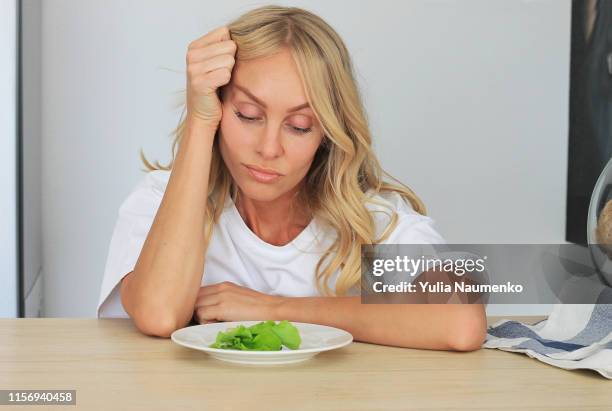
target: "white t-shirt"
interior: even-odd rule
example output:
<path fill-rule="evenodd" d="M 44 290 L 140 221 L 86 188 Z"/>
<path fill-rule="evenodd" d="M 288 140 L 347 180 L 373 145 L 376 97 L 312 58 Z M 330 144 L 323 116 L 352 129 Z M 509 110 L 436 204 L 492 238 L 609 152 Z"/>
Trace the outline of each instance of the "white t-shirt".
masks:
<path fill-rule="evenodd" d="M 295 238 L 286 245 L 278 246 L 267 243 L 250 230 L 236 208 L 229 195 L 224 210 L 213 232 L 206 254 L 202 286 L 228 281 L 268 294 L 299 297 L 304 296 L 319 296 L 315 281 L 315 267 L 323 252 L 332 244 L 336 234 L 318 223 L 316 218 Z M 134 189 L 119 208 L 118 217 L 110 243 L 97 311 L 98 318 L 109 317 L 129 318 L 122 305 L 119 292 L 121 279 L 133 270 L 164 193 L 170 175 L 169 171 L 157 170 L 148 173 Z M 383 244 L 444 244 L 445 240 L 434 228 L 435 223 L 432 218 L 419 214 L 396 193 L 392 192 L 375 196 L 379 200 L 387 201 L 398 214 L 398 224 Z M 389 221 L 389 210 L 376 204 L 367 203 L 366 207 L 372 212 L 375 219 L 377 237 L 381 235 Z M 338 269 L 329 283 L 332 291 L 339 273 Z"/>

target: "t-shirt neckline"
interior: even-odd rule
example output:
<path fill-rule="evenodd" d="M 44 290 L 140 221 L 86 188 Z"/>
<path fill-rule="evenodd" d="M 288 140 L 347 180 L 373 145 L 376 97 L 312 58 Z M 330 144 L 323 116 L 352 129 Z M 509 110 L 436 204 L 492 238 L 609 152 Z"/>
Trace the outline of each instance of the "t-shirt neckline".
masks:
<path fill-rule="evenodd" d="M 295 246 L 313 238 L 312 233 L 315 228 L 316 222 L 316 218 L 313 217 L 306 227 L 292 240 L 285 245 L 279 246 L 268 243 L 256 235 L 248 226 L 240 214 L 232 198 L 228 195 L 228 201 L 230 209 L 230 215 L 237 226 L 235 227 L 262 247 L 278 251 L 290 250 Z"/>

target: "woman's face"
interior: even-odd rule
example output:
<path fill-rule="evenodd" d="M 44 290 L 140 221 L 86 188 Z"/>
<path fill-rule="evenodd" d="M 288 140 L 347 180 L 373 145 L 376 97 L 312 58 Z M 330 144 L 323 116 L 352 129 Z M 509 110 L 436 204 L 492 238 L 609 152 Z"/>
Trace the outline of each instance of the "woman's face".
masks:
<path fill-rule="evenodd" d="M 222 157 L 235 182 L 244 196 L 257 201 L 272 201 L 284 195 L 291 196 L 307 173 L 323 137 L 324 132 L 313 111 L 308 105 L 297 67 L 288 50 L 284 50 L 272 56 L 248 61 L 237 61 L 234 67 L 230 83 L 225 87 L 222 105 L 222 118 L 220 124 L 219 146 Z M 250 167 L 269 169 L 281 174 L 278 176 L 252 173 Z"/>

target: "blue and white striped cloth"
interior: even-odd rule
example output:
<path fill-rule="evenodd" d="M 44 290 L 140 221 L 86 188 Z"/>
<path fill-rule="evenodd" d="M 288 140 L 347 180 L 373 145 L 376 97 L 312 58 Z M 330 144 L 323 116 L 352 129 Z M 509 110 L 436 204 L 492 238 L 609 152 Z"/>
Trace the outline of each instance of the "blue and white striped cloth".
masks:
<path fill-rule="evenodd" d="M 576 369 L 590 369 L 596 371 L 608 379 L 612 379 L 612 304 L 555 304 L 551 313 L 548 318 L 532 325 L 506 319 L 498 322 L 488 328 L 483 348 L 496 348 L 504 351 L 519 352 L 551 365 L 569 370 Z"/>

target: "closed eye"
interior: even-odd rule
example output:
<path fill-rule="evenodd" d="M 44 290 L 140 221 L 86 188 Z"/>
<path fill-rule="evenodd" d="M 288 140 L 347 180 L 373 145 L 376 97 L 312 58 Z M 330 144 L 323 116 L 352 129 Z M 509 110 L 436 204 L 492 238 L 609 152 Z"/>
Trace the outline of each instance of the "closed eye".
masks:
<path fill-rule="evenodd" d="M 259 118 L 249 117 L 244 115 L 238 111 L 234 111 L 235 115 L 241 120 L 247 122 L 252 122 L 260 120 Z M 293 126 L 288 126 L 296 132 L 303 134 L 309 133 L 312 129 L 311 127 L 307 128 L 301 128 Z"/>
<path fill-rule="evenodd" d="M 234 111 L 237 117 L 243 120 L 248 121 L 254 121 L 258 119 L 256 118 L 248 117 L 243 115 L 243 114 L 238 111 Z"/>

